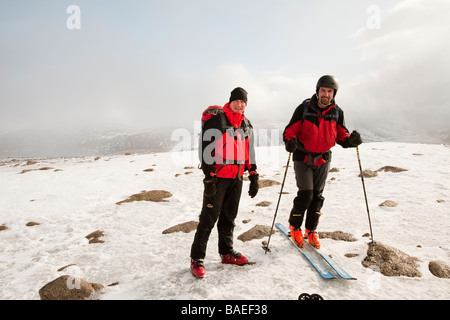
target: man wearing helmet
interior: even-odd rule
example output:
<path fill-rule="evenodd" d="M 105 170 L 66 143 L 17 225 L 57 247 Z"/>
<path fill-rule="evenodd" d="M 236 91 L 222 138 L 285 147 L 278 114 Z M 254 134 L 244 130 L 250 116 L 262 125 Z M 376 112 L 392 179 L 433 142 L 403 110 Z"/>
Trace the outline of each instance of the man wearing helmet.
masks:
<path fill-rule="evenodd" d="M 297 107 L 289 123 L 286 127 L 283 134 L 286 150 L 293 154 L 294 169 L 298 191 L 293 201 L 293 205 L 289 219 L 289 225 L 291 232 L 291 236 L 295 243 L 301 247 L 303 246 L 303 235 L 301 227 L 306 213 L 305 234 L 308 238 L 309 243 L 319 249 L 320 243 L 316 230 L 319 222 L 320 212 L 324 201 L 323 192 L 330 167 L 331 155 L 331 148 L 337 143 L 345 148 L 356 147 L 362 142 L 359 132 L 353 131 L 350 135 L 344 124 L 344 113 L 335 102 L 335 97 L 339 87 L 337 79 L 330 75 L 324 75 L 317 81 L 316 92 L 311 98 L 304 101 Z"/>

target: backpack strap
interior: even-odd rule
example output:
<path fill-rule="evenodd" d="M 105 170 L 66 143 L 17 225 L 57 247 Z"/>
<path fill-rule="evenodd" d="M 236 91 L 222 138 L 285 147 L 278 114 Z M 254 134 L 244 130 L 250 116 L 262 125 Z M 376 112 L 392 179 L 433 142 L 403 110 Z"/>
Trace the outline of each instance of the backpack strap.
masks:
<path fill-rule="evenodd" d="M 333 109 L 333 113 L 323 115 L 316 112 L 312 112 L 308 110 L 308 106 L 310 105 L 310 99 L 308 99 L 304 101 L 303 106 L 304 107 L 303 112 L 301 123 L 303 124 L 304 120 L 305 120 L 306 116 L 310 116 L 320 118 L 338 121 L 339 117 L 339 108 L 337 104 L 336 103 Z"/>
<path fill-rule="evenodd" d="M 220 117 L 221 123 L 221 131 L 224 132 L 229 129 L 232 128 L 233 128 L 229 122 L 224 112 L 223 111 L 216 114 Z"/>
<path fill-rule="evenodd" d="M 307 115 L 313 115 L 312 113 L 308 113 L 306 112 L 310 103 L 310 99 L 306 99 L 303 103 L 303 111 L 301 123 L 302 125 L 303 123 L 304 122 Z"/>

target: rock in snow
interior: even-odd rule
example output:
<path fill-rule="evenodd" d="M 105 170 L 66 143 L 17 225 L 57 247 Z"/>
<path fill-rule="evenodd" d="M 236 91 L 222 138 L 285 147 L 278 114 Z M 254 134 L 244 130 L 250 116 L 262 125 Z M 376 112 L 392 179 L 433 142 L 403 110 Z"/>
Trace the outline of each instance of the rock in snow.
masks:
<path fill-rule="evenodd" d="M 384 276 L 397 276 L 418 277 L 422 276 L 418 268 L 418 259 L 410 256 L 399 250 L 381 243 L 380 241 L 374 244 L 369 244 L 366 257 L 362 262 L 363 266 L 368 267 L 376 267 Z"/>
<path fill-rule="evenodd" d="M 104 288 L 104 286 L 100 284 L 94 283 L 89 283 L 83 279 L 77 278 L 72 277 L 68 275 L 63 275 L 52 281 L 48 283 L 39 290 L 39 295 L 42 300 L 90 300 L 97 299 L 97 293 L 101 292 Z"/>
<path fill-rule="evenodd" d="M 188 233 L 196 229 L 198 225 L 198 221 L 187 221 L 189 222 L 182 223 L 166 229 L 161 233 L 166 234 L 177 232 L 181 232 Z"/>
<path fill-rule="evenodd" d="M 449 266 L 442 262 L 438 261 L 431 261 L 429 264 L 429 269 L 432 274 L 437 277 L 442 278 L 450 279 L 450 266 Z"/>

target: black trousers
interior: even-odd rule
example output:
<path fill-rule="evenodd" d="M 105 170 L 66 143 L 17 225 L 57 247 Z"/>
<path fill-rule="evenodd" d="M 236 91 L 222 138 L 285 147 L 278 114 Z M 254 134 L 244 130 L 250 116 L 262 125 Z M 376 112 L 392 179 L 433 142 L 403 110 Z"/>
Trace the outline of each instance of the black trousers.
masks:
<path fill-rule="evenodd" d="M 199 220 L 199 222 L 191 249 L 191 258 L 196 259 L 205 259 L 207 244 L 211 232 L 217 221 L 218 239 L 218 248 L 219 254 L 229 254 L 233 249 L 233 233 L 235 225 L 234 221 L 237 215 L 242 189 L 242 180 L 238 178 L 234 179 L 219 178 L 216 184 L 217 188 L 217 192 L 214 198 L 210 199 L 203 197 L 203 204 Z"/>
<path fill-rule="evenodd" d="M 324 197 L 321 195 L 324 189 L 330 166 L 330 162 L 327 162 L 320 166 L 316 166 L 308 165 L 302 161 L 294 161 L 294 169 L 298 190 L 297 195 L 294 199 L 293 203 L 293 207 L 290 214 L 289 221 L 290 225 L 296 228 L 300 228 L 303 222 L 304 217 L 306 212 L 306 217 L 305 228 L 312 231 L 316 230 L 319 222 L 320 212 L 324 202 Z"/>

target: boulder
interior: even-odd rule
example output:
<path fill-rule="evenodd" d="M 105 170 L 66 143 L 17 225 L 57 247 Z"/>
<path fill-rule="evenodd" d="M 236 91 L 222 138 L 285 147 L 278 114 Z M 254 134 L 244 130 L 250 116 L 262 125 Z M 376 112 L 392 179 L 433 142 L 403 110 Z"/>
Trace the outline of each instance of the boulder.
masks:
<path fill-rule="evenodd" d="M 39 290 L 39 293 L 41 300 L 94 300 L 98 298 L 97 294 L 103 292 L 104 286 L 97 283 L 90 283 L 80 278 L 72 277 L 68 275 L 64 275 L 48 283 Z"/>
<path fill-rule="evenodd" d="M 249 241 L 255 239 L 260 239 L 270 235 L 271 227 L 269 226 L 259 225 L 254 226 L 254 227 L 240 235 L 236 238 L 244 242 Z M 271 232 L 274 233 L 274 231 Z"/>
<path fill-rule="evenodd" d="M 441 262 L 435 261 L 431 261 L 429 264 L 429 271 L 435 276 L 441 278 L 445 278 L 449 279 L 450 277 L 450 267 L 447 265 Z"/>

